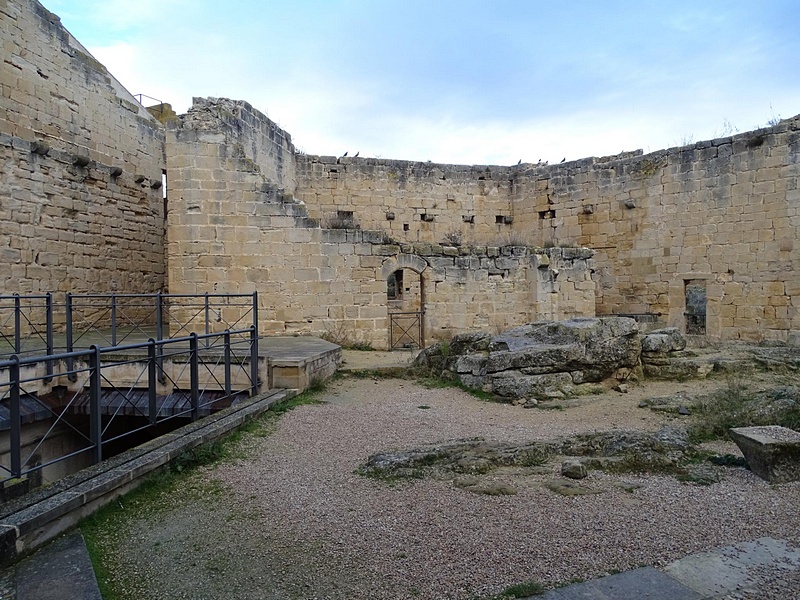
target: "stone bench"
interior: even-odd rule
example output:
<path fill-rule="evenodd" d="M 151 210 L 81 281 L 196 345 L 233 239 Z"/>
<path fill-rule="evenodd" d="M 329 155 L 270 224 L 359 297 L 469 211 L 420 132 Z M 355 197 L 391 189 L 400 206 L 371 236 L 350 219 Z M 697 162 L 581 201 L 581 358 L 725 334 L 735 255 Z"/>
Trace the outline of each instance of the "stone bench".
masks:
<path fill-rule="evenodd" d="M 800 480 L 800 433 L 788 428 L 779 426 L 758 426 L 752 427 L 733 428 L 729 430 L 729 435 L 741 450 L 748 465 L 752 472 L 771 483 L 782 483 Z"/>

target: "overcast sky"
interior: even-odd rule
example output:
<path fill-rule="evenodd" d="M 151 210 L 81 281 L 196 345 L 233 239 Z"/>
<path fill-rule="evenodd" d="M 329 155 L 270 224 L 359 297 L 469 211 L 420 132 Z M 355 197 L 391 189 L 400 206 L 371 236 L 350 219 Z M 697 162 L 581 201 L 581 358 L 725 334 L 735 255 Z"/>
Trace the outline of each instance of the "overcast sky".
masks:
<path fill-rule="evenodd" d="M 311 154 L 352 155 L 465 164 L 508 164 L 600 156 L 641 148 L 646 152 L 748 130 L 800 113 L 800 0 L 633 0 L 629 1 L 507 0 L 41 0 L 76 37 L 134 94 L 142 93 L 172 104 L 178 113 L 186 112 L 193 96 L 213 96 L 247 100 L 289 132 L 297 148 Z"/>

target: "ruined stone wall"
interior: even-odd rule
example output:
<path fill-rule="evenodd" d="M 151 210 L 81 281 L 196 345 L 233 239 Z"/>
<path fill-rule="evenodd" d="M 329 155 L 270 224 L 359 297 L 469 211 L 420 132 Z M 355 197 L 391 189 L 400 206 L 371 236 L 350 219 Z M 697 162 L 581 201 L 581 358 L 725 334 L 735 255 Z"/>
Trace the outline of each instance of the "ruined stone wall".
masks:
<path fill-rule="evenodd" d="M 155 292 L 164 282 L 162 171 L 164 164 L 162 127 L 135 100 L 63 27 L 58 18 L 34 0 L 11 0 L 0 4 L 0 25 L 4 55 L 0 77 L 0 293 L 26 293 L 50 291 L 97 292 Z"/>
<path fill-rule="evenodd" d="M 480 246 L 461 248 L 422 245 L 401 248 L 416 253 L 428 266 L 423 275 L 427 343 L 437 339 L 446 339 L 455 334 L 470 331 L 500 331 L 531 321 L 564 319 L 573 317 L 594 315 L 595 285 L 591 278 L 593 251 L 585 249 L 536 249 L 523 246 Z"/>
<path fill-rule="evenodd" d="M 591 252 L 552 250 L 535 254 L 525 248 L 475 247 L 396 243 L 382 231 L 322 228 L 306 214 L 306 206 L 277 184 L 262 168 L 238 149 L 245 144 L 233 132 L 247 130 L 224 117 L 217 122 L 185 116 L 167 130 L 167 168 L 171 194 L 168 218 L 169 291 L 176 294 L 259 292 L 259 329 L 266 334 L 316 334 L 344 343 L 368 343 L 380 349 L 388 344 L 387 277 L 398 268 L 409 268 L 420 274 L 420 293 L 425 311 L 426 339 L 484 328 L 492 324 L 514 325 L 543 316 L 567 317 L 594 313 L 594 285 L 590 278 Z"/>
<path fill-rule="evenodd" d="M 588 159 L 551 167 L 545 172 L 532 170 L 520 174 L 514 204 L 515 224 L 544 242 L 591 247 L 597 251 L 597 313 L 661 313 L 661 320 L 686 331 L 685 285 L 694 283 L 704 287 L 707 296 L 706 335 L 714 339 L 776 340 L 793 341 L 800 336 L 800 193 L 800 118 L 796 117 L 769 128 L 644 155 L 640 153 L 606 159 Z"/>
<path fill-rule="evenodd" d="M 203 98 L 195 97 L 191 108 L 178 122 L 172 121 L 180 130 L 185 142 L 195 132 L 205 140 L 225 145 L 229 156 L 253 162 L 253 170 L 262 174 L 265 179 L 279 189 L 289 194 L 293 193 L 296 185 L 295 168 L 295 151 L 290 135 L 259 111 L 246 102 L 221 98 Z M 212 169 L 216 166 L 212 162 L 202 163 L 193 165 L 201 168 Z M 207 172 L 206 179 L 210 180 L 216 174 Z"/>
<path fill-rule="evenodd" d="M 395 240 L 404 243 L 426 242 L 433 243 L 460 242 L 498 245 L 511 242 L 528 243 L 524 236 L 512 236 L 513 169 L 506 167 L 491 167 L 436 164 L 383 159 L 298 155 L 296 196 L 307 204 L 309 215 L 324 224 L 333 218 L 351 213 L 356 224 L 363 229 L 382 230 Z"/>
<path fill-rule="evenodd" d="M 645 155 L 637 151 L 604 158 L 590 158 L 558 165 L 524 164 L 511 167 L 459 166 L 374 159 L 298 156 L 298 197 L 305 201 L 310 215 L 322 219 L 340 213 L 364 228 L 382 230 L 401 243 L 442 242 L 454 234 L 464 243 L 498 244 L 504 241 L 531 246 L 586 247 L 596 249 L 597 314 L 643 314 L 686 331 L 686 285 L 698 285 L 706 290 L 706 334 L 710 339 L 800 340 L 800 290 L 796 274 L 800 265 L 798 176 L 800 172 L 800 118 L 794 118 L 769 128 Z"/>

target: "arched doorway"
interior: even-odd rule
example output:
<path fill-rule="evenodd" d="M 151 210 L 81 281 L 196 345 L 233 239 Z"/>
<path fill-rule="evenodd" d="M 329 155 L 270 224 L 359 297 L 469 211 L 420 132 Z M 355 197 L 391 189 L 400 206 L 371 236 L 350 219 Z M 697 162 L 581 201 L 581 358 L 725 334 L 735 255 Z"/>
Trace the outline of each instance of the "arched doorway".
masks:
<path fill-rule="evenodd" d="M 428 264 L 422 259 L 413 255 L 401 255 L 386 260 L 382 268 L 382 274 L 386 280 L 386 294 L 389 341 L 388 346 L 390 350 L 401 349 L 416 349 L 424 346 L 424 279 L 422 274 Z"/>

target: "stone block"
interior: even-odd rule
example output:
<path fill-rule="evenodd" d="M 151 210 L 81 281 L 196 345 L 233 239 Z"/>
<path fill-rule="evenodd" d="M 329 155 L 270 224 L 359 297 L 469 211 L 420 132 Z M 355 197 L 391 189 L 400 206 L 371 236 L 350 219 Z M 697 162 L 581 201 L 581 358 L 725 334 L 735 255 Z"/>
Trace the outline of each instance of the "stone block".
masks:
<path fill-rule="evenodd" d="M 733 428 L 729 430 L 729 435 L 741 450 L 749 467 L 755 474 L 771 483 L 782 483 L 794 481 L 800 481 L 800 432 L 780 426 L 751 427 Z"/>

